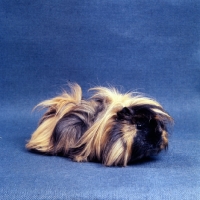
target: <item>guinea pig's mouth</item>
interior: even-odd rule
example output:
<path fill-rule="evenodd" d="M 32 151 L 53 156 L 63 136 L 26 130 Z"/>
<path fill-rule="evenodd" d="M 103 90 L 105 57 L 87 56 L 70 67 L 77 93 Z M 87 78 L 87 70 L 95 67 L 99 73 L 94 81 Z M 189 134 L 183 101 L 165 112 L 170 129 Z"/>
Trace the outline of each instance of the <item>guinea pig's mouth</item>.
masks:
<path fill-rule="evenodd" d="M 145 151 L 141 152 L 137 151 L 133 151 L 132 154 L 130 162 L 134 162 L 140 160 L 144 158 L 149 158 L 147 157 L 155 156 L 160 153 L 161 149 L 158 147 L 157 148 L 151 149 L 146 149 Z"/>
<path fill-rule="evenodd" d="M 156 156 L 159 152 L 160 154 L 161 149 L 160 148 L 157 148 L 148 150 L 147 149 L 146 156 Z"/>

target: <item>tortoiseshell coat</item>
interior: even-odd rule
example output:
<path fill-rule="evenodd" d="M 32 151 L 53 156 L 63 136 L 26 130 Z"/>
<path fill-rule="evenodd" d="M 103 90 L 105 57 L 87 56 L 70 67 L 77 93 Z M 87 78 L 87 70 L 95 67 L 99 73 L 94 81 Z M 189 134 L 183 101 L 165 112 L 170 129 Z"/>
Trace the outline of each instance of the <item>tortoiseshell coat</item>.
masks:
<path fill-rule="evenodd" d="M 97 160 L 107 166 L 111 166 L 115 165 L 124 166 L 133 161 L 149 156 L 157 154 L 168 146 L 168 139 L 167 124 L 173 119 L 167 114 L 159 103 L 152 99 L 131 93 L 121 94 L 114 88 L 97 87 L 90 90 L 95 90 L 94 96 L 87 100 L 83 100 L 81 88 L 78 84 L 71 84 L 71 94 L 65 92 L 60 96 L 54 98 L 43 102 L 37 105 L 48 109 L 42 118 L 39 125 L 26 146 L 29 150 L 33 150 L 54 155 L 60 154 L 69 157 L 78 162 Z"/>

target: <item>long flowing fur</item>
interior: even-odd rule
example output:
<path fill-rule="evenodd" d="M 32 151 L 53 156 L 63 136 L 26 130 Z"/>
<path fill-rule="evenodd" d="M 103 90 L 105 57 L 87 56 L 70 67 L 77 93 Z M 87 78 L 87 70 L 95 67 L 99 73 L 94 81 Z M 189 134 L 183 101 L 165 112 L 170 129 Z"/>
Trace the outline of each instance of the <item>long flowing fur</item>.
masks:
<path fill-rule="evenodd" d="M 30 150 L 34 150 L 55 155 L 60 153 L 73 159 L 73 160 L 78 162 L 85 161 L 97 160 L 108 166 L 115 165 L 125 166 L 132 160 L 141 158 L 148 155 L 149 150 L 144 150 L 145 153 L 141 153 L 137 151 L 140 131 L 140 125 L 138 121 L 142 121 L 142 126 L 144 126 L 144 119 L 148 118 L 145 127 L 150 127 L 155 125 L 155 132 L 160 134 L 156 149 L 159 151 L 166 148 L 168 144 L 168 135 L 166 126 L 168 122 L 172 121 L 172 118 L 167 114 L 159 103 L 152 99 L 131 93 L 121 94 L 114 88 L 97 87 L 91 89 L 95 94 L 89 99 L 85 101 L 82 97 L 82 92 L 80 86 L 77 84 L 70 84 L 71 93 L 64 92 L 62 95 L 49 100 L 44 101 L 37 106 L 48 109 L 40 121 L 39 125 L 26 146 Z M 131 156 L 135 154 L 135 158 Z"/>

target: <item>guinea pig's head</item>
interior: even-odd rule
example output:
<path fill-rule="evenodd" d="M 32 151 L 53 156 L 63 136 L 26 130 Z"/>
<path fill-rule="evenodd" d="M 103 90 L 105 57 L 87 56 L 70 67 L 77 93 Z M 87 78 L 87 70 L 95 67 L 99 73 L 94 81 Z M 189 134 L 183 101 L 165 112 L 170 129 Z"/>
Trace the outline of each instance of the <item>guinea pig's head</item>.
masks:
<path fill-rule="evenodd" d="M 129 158 L 129 162 L 133 162 L 140 159 L 154 155 L 158 154 L 162 149 L 167 149 L 168 145 L 168 135 L 167 126 L 172 120 L 172 118 L 160 107 L 152 105 L 140 105 L 134 106 L 129 108 L 125 107 L 117 113 L 118 122 L 122 124 L 123 128 L 123 134 L 126 135 L 127 130 L 132 130 L 132 137 L 129 137 L 132 141 L 130 153 Z"/>

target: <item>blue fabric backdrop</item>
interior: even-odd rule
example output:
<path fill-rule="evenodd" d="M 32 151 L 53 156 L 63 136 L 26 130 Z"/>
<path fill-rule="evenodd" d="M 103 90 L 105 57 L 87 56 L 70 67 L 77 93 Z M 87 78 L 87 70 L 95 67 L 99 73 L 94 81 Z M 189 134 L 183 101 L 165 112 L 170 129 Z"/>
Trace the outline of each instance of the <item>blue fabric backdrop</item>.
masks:
<path fill-rule="evenodd" d="M 0 142 L 0 199 L 151 199 L 155 200 L 166 199 L 188 199 L 193 200 L 200 199 L 200 57 L 200 2 L 196 0 L 165 0 L 159 1 L 97 0 L 90 1 L 80 0 L 41 1 L 37 0 L 0 0 Z M 161 153 L 158 157 L 147 162 L 131 165 L 125 168 L 115 167 L 109 168 L 97 163 L 75 163 L 66 158 L 38 155 L 29 153 L 24 147 L 26 142 L 37 126 L 37 122 L 42 113 L 32 113 L 32 108 L 41 101 L 59 94 L 66 86 L 67 81 L 78 82 L 83 88 L 84 95 L 87 96 L 87 89 L 97 85 L 107 86 L 109 84 L 117 87 L 123 92 L 133 90 L 145 93 L 157 99 L 173 117 L 175 121 L 175 125 L 170 136 L 169 149 L 166 153 Z"/>

